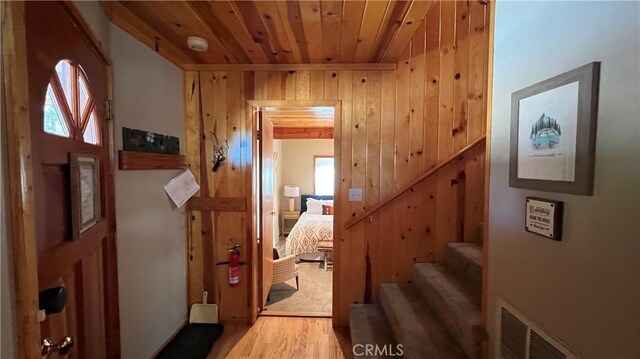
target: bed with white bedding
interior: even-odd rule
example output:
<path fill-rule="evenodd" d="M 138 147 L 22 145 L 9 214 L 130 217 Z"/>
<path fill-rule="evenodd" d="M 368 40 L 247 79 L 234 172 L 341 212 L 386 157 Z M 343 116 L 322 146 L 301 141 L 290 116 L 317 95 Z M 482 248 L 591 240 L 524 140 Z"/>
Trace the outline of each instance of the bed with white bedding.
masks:
<path fill-rule="evenodd" d="M 318 203 L 325 204 L 329 203 L 333 205 L 332 198 L 313 198 L 321 196 L 314 196 L 304 195 L 301 199 L 303 212 L 287 237 L 285 247 L 286 251 L 286 255 L 296 255 L 299 259 L 312 260 L 323 259 L 323 254 L 318 251 L 317 246 L 320 241 L 333 241 L 333 215 L 322 214 L 321 210 L 322 206 L 317 207 Z"/>
<path fill-rule="evenodd" d="M 286 255 L 299 255 L 307 253 L 314 253 L 318 252 L 317 246 L 320 241 L 333 241 L 333 215 L 312 214 L 303 212 L 287 237 L 286 242 Z"/>

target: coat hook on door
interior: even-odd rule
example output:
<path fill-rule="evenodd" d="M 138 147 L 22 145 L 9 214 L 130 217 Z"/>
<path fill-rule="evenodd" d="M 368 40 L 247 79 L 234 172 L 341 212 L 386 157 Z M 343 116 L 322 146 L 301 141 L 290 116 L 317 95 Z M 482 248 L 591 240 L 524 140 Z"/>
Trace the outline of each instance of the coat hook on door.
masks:
<path fill-rule="evenodd" d="M 213 135 L 215 139 L 215 143 L 213 146 L 213 163 L 212 172 L 216 172 L 226 161 L 225 146 L 228 153 L 229 147 L 227 139 L 224 141 L 225 145 L 222 145 L 213 131 L 210 131 L 212 135 Z"/>

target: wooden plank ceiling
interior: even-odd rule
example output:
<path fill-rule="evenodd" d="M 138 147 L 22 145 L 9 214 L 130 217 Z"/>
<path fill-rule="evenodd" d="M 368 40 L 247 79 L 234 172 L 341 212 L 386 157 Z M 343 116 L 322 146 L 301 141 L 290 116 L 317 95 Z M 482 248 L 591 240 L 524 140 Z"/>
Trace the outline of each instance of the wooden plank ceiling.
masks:
<path fill-rule="evenodd" d="M 329 139 L 333 138 L 334 122 L 334 107 L 265 107 L 263 110 L 263 117 L 272 123 L 274 128 L 274 139 Z"/>
<path fill-rule="evenodd" d="M 178 66 L 190 64 L 259 64 L 346 63 L 396 62 L 424 18 L 434 1 L 422 0 L 400 1 L 396 0 L 328 1 L 237 1 L 221 0 L 217 1 L 103 1 L 102 5 L 111 21 L 142 42 Z M 186 40 L 188 36 L 199 36 L 207 39 L 210 48 L 205 52 L 194 52 L 187 47 Z"/>
<path fill-rule="evenodd" d="M 263 115 L 273 123 L 274 128 L 321 128 L 334 127 L 334 107 L 329 107 L 267 107 L 263 109 Z"/>

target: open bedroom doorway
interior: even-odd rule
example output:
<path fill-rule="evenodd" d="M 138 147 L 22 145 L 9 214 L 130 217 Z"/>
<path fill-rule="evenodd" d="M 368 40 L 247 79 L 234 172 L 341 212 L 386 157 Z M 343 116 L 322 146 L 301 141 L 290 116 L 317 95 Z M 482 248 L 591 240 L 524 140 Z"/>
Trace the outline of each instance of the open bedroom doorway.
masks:
<path fill-rule="evenodd" d="M 257 162 L 258 166 L 258 227 L 259 283 L 260 315 L 332 317 L 333 269 L 334 195 L 336 172 L 336 161 L 334 155 L 334 138 L 335 106 L 298 106 L 280 103 L 253 108 L 259 130 Z"/>

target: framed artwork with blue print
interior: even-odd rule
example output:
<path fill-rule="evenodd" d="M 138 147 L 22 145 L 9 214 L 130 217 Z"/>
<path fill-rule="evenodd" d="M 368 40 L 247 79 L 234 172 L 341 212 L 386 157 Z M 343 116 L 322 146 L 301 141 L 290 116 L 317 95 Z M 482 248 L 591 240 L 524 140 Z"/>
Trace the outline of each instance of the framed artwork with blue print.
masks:
<path fill-rule="evenodd" d="M 600 66 L 600 62 L 593 62 L 512 93 L 509 180 L 509 186 L 514 187 L 542 191 L 568 193 L 579 195 L 593 195 L 593 189 Z"/>

